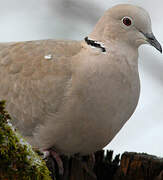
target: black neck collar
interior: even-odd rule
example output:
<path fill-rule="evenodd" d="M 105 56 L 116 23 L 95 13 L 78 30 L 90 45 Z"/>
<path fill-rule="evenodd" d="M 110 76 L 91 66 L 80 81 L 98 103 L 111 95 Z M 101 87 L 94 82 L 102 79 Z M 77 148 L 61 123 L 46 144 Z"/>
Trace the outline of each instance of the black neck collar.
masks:
<path fill-rule="evenodd" d="M 103 51 L 101 52 L 106 52 L 106 50 L 104 46 L 99 42 L 94 40 L 92 40 L 87 37 L 84 38 L 86 39 L 84 39 L 87 44 L 94 47 L 99 48 Z"/>

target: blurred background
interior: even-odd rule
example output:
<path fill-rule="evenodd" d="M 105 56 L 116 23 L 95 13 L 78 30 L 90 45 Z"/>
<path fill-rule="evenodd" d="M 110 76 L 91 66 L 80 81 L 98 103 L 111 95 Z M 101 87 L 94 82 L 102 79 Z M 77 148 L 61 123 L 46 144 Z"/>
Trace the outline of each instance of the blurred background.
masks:
<path fill-rule="evenodd" d="M 42 39 L 71 39 L 80 40 L 89 34 L 99 18 L 103 15 L 104 11 L 114 5 L 121 3 L 128 3 L 138 5 L 145 8 L 150 14 L 152 21 L 154 34 L 163 46 L 163 13 L 162 8 L 163 4 L 162 0 L 153 1 L 145 0 L 141 1 L 137 0 L 89 0 L 34 0 L 6 0 L 0 2 L 0 42 L 13 41 L 35 40 Z M 163 156 L 163 151 L 162 153 L 163 146 L 162 142 L 163 136 L 163 56 L 152 47 L 146 45 L 139 48 L 139 67 L 141 82 L 141 94 L 138 106 L 134 114 L 131 118 L 125 125 L 120 132 L 106 148 L 114 150 L 116 154 L 126 151 L 146 152 L 152 154 Z"/>

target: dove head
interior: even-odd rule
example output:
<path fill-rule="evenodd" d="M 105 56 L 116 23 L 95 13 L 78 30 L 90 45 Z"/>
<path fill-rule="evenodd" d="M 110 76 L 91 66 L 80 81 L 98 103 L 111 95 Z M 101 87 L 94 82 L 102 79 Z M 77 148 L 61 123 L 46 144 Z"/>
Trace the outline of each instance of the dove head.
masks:
<path fill-rule="evenodd" d="M 123 5 L 118 5 L 113 7 L 107 11 L 106 11 L 104 15 L 99 21 L 96 25 L 93 31 L 90 35 L 91 39 L 99 38 L 97 39 L 105 42 L 110 41 L 126 43 L 131 46 L 138 47 L 142 44 L 149 44 L 153 46 L 162 53 L 162 48 L 160 44 L 156 39 L 152 32 L 151 24 L 151 20 L 149 15 L 146 10 L 140 7 L 132 5 L 126 4 L 121 4 Z"/>

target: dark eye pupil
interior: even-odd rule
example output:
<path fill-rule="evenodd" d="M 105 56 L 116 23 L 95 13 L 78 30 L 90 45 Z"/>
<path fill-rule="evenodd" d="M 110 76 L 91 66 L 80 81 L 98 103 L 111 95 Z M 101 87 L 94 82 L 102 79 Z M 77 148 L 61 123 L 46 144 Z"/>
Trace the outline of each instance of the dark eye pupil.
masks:
<path fill-rule="evenodd" d="M 130 19 L 128 18 L 123 18 L 123 22 L 126 26 L 130 26 L 132 23 Z"/>

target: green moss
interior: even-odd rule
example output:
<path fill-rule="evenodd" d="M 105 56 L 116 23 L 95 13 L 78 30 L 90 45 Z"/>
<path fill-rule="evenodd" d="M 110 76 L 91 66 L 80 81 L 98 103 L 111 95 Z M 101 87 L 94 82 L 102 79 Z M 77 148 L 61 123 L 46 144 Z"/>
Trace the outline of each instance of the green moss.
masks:
<path fill-rule="evenodd" d="M 11 120 L 10 116 L 5 110 L 5 101 L 0 101 L 0 179 L 9 180 L 19 180 L 17 179 L 26 180 L 51 180 L 50 176 L 49 175 L 50 173 L 46 166 L 45 162 L 32 150 L 32 148 L 22 137 L 14 128 L 10 122 Z"/>

